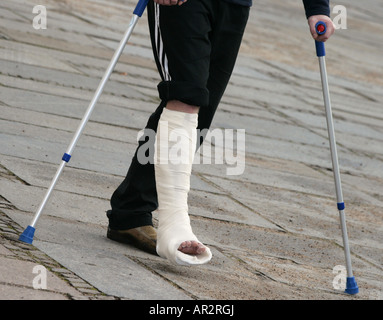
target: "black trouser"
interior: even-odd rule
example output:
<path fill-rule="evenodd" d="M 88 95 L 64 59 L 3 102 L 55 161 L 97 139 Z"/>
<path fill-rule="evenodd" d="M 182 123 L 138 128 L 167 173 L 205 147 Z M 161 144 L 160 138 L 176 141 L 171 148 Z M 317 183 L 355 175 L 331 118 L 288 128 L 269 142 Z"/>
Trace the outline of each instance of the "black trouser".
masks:
<path fill-rule="evenodd" d="M 161 6 L 150 0 L 147 9 L 150 32 L 154 54 L 158 69 L 162 79 L 158 86 L 161 103 L 154 113 L 149 118 L 146 128 L 156 131 L 159 119 L 167 101 L 178 100 L 188 104 L 199 106 L 198 126 L 200 130 L 209 128 L 218 105 L 229 81 L 237 56 L 249 14 L 249 8 L 229 3 L 222 0 L 189 0 L 181 6 Z M 137 149 L 125 179 L 115 191 L 111 199 L 112 210 L 108 211 L 109 226 L 114 229 L 127 229 L 147 225 L 152 225 L 152 213 L 158 206 L 153 162 L 144 164 L 139 163 L 137 156 Z M 138 149 L 141 145 L 147 141 L 140 141 Z"/>

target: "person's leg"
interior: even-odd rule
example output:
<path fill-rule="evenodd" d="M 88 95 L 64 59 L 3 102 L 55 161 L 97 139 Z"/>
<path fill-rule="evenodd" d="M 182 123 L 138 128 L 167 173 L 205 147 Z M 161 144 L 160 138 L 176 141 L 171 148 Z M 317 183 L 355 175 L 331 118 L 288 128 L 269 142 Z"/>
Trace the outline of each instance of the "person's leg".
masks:
<path fill-rule="evenodd" d="M 208 262 L 212 256 L 210 250 L 201 243 L 192 231 L 188 210 L 188 193 L 190 189 L 190 178 L 193 160 L 196 148 L 198 109 L 194 107 L 175 101 L 170 101 L 167 108 L 163 110 L 156 135 L 155 176 L 159 205 L 157 210 L 159 221 L 157 233 L 157 253 L 162 257 L 166 258 L 175 263 L 183 265 L 200 264 Z M 181 111 L 189 108 L 190 112 Z"/>
<path fill-rule="evenodd" d="M 163 108 L 173 99 L 187 103 L 206 106 L 208 102 L 208 93 L 206 86 L 209 62 L 207 49 L 209 44 L 206 33 L 210 26 L 205 26 L 197 19 L 199 15 L 195 9 L 195 4 L 202 5 L 199 1 L 185 9 L 182 18 L 169 7 L 163 7 L 167 15 L 166 23 L 160 24 L 159 14 L 160 14 L 159 6 L 150 1 L 148 5 L 148 20 L 154 55 L 162 80 L 158 87 L 160 97 L 163 101 L 154 114 L 149 119 L 146 129 L 156 131 Z M 108 237 L 121 242 L 131 242 L 132 237 L 136 245 L 147 251 L 153 252 L 153 244 L 152 212 L 158 207 L 153 161 L 149 163 L 140 163 L 137 154 L 141 147 L 146 141 L 142 141 L 137 149 L 125 179 L 115 191 L 112 196 L 111 203 L 112 210 L 108 211 L 109 224 Z M 198 32 L 203 31 L 203 46 L 199 45 L 201 38 L 197 36 L 193 39 L 182 39 L 174 37 L 180 31 L 171 27 L 176 17 L 182 25 L 185 20 L 189 20 L 189 28 L 192 24 L 194 29 L 189 36 L 193 38 Z M 148 244 L 139 245 L 143 238 L 149 238 Z M 185 51 L 178 57 L 178 50 L 170 50 L 174 47 Z M 137 229 L 141 234 L 143 230 L 145 235 L 136 236 Z M 168 20 L 173 16 L 173 22 Z M 161 30 L 164 24 L 166 30 Z M 167 60 L 169 55 L 170 62 Z"/>
<path fill-rule="evenodd" d="M 175 101 L 170 101 L 162 114 L 156 140 L 157 145 L 156 152 L 155 172 L 159 206 L 158 209 L 160 220 L 158 231 L 157 250 L 159 254 L 179 264 L 199 264 L 208 262 L 211 258 L 211 253 L 209 249 L 200 243 L 192 231 L 188 214 L 187 197 L 190 187 L 190 177 L 195 147 L 197 118 L 195 113 L 199 112 L 199 129 L 209 128 L 219 102 L 225 90 L 234 66 L 248 17 L 249 8 L 234 6 L 225 4 L 219 8 L 220 14 L 215 14 L 211 24 L 211 30 L 208 35 L 210 44 L 209 76 L 206 84 L 210 94 L 208 107 L 200 108 Z M 175 144 L 179 144 L 178 140 L 172 143 L 169 137 L 173 131 L 182 129 L 186 132 L 186 138 L 183 148 L 190 151 L 189 156 L 183 163 L 172 164 L 170 153 Z M 168 152 L 163 160 L 163 154 L 159 155 L 162 143 L 166 144 Z M 167 122 L 164 129 L 161 122 Z M 162 137 L 163 133 L 166 138 Z"/>
<path fill-rule="evenodd" d="M 177 101 L 188 105 L 193 109 L 197 105 L 201 106 L 198 117 L 198 128 L 203 129 L 209 128 L 216 109 L 228 82 L 235 60 L 247 18 L 248 8 L 236 9 L 239 13 L 230 19 L 229 24 L 234 25 L 234 32 L 228 28 L 222 33 L 229 38 L 227 43 L 224 38 L 219 39 L 219 28 L 222 28 L 223 20 L 215 18 L 217 4 L 227 2 L 204 1 L 194 0 L 194 4 L 203 4 L 197 11 L 192 6 L 185 10 L 183 17 L 169 7 L 162 11 L 150 1 L 148 8 L 148 17 L 155 59 L 163 81 L 158 86 L 160 96 L 163 100 L 161 105 L 151 117 L 147 127 L 156 130 L 160 116 L 166 104 L 170 110 L 172 102 Z M 153 165 L 149 163 L 144 165 L 140 164 L 135 156 L 126 178 L 114 194 L 112 198 L 112 211 L 108 213 L 110 225 L 120 229 L 138 226 L 151 225 L 151 213 L 157 206 L 157 196 Z M 194 242 L 189 243 L 187 240 L 180 248 L 184 253 L 197 253 L 202 248 L 193 246 Z M 189 38 L 180 38 L 184 33 L 184 27 L 191 29 L 187 32 Z M 177 16 L 181 25 L 174 27 L 174 21 Z M 209 24 L 218 23 L 213 27 Z M 194 16 L 199 11 L 199 17 Z M 161 24 L 160 14 L 163 18 Z M 227 46 L 221 51 L 222 46 Z M 195 57 L 190 57 L 191 52 Z M 206 4 L 210 2 L 210 7 Z"/>
<path fill-rule="evenodd" d="M 198 125 L 198 130 L 207 132 L 203 129 L 209 129 L 218 106 L 229 82 L 238 54 L 249 15 L 249 7 L 241 6 L 224 1 L 219 1 L 221 14 L 217 14 L 212 26 L 212 30 L 209 35 L 211 46 L 211 50 L 209 70 L 209 77 L 207 83 L 207 88 L 209 92 L 209 103 L 208 108 L 201 108 L 199 112 Z"/>
<path fill-rule="evenodd" d="M 158 86 L 160 98 L 167 103 L 159 122 L 156 138 L 155 177 L 158 202 L 158 214 L 159 224 L 157 232 L 157 253 L 161 256 L 179 264 L 200 264 L 211 260 L 211 253 L 209 249 L 200 243 L 191 228 L 187 200 L 190 187 L 190 179 L 192 164 L 196 148 L 197 125 L 199 109 L 208 107 L 209 98 L 206 86 L 209 73 L 210 56 L 211 48 L 208 34 L 211 30 L 209 14 L 212 10 L 211 1 L 202 1 L 198 0 L 188 2 L 179 7 L 170 7 L 155 5 L 155 23 L 156 29 L 154 46 L 157 50 L 157 63 L 164 79 Z M 179 160 L 172 152 L 176 146 L 182 152 Z"/>
<path fill-rule="evenodd" d="M 156 244 L 157 236 L 156 231 L 153 227 L 152 217 L 152 213 L 158 206 L 155 182 L 153 160 L 153 154 L 148 154 L 149 162 L 141 162 L 138 156 L 138 152 L 143 145 L 148 142 L 148 137 L 154 137 L 153 133 L 157 130 L 157 125 L 163 109 L 167 103 L 161 103 L 155 112 L 150 116 L 145 129 L 147 133 L 143 134 L 146 139 L 140 141 L 126 176 L 122 182 L 114 192 L 110 201 L 112 209 L 107 212 L 109 223 L 107 235 L 108 238 L 119 242 L 132 244 L 137 247 L 149 253 L 157 254 L 156 249 Z"/>

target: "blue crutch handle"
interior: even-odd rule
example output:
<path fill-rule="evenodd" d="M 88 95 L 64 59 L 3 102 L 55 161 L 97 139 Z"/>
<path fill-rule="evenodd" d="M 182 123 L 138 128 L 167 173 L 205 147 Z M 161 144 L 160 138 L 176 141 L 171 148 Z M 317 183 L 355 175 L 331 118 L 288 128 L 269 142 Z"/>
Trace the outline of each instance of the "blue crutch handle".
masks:
<path fill-rule="evenodd" d="M 146 8 L 147 5 L 149 0 L 139 0 L 133 13 L 138 16 L 141 17 Z"/>
<path fill-rule="evenodd" d="M 324 42 L 319 41 L 315 41 L 316 48 L 316 52 L 318 57 L 321 57 L 326 55 L 325 50 L 325 46 Z M 322 21 L 316 22 L 315 29 L 318 35 L 321 35 L 326 33 L 327 28 L 326 24 Z"/>

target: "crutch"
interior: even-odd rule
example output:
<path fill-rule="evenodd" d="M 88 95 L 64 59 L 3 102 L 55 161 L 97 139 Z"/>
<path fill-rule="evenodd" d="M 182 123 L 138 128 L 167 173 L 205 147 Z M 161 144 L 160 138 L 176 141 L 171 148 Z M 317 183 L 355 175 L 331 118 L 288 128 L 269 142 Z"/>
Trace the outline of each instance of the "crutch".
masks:
<path fill-rule="evenodd" d="M 75 134 L 71 142 L 63 156 L 61 164 L 57 170 L 57 171 L 31 223 L 20 236 L 19 240 L 29 244 L 32 244 L 35 231 L 35 226 L 57 182 L 64 168 L 69 161 L 72 153 L 82 132 L 86 125 L 96 104 L 120 57 L 139 19 L 145 10 L 149 0 L 139 0 L 133 12 L 133 16 L 123 38 L 120 42 L 118 47 L 102 79 L 101 80 L 97 89 Z"/>
<path fill-rule="evenodd" d="M 334 177 L 337 201 L 337 207 L 339 212 L 344 248 L 347 272 L 346 287 L 345 292 L 349 294 L 357 294 L 359 291 L 355 278 L 353 275 L 351 261 L 350 250 L 346 225 L 345 212 L 344 213 L 345 206 L 343 198 L 339 168 L 337 152 L 332 114 L 330 98 L 325 59 L 325 47 L 324 42 L 315 41 L 316 47 L 316 51 L 319 61 L 320 70 L 326 116 L 329 141 L 331 153 L 333 173 Z M 317 34 L 321 35 L 326 33 L 326 24 L 320 20 L 315 26 Z"/>

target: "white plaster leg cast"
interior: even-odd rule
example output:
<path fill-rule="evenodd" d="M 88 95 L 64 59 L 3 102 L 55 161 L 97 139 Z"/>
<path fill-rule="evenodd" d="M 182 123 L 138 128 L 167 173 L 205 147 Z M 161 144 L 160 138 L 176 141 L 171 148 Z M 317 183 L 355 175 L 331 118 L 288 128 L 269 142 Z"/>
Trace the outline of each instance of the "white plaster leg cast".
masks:
<path fill-rule="evenodd" d="M 198 119 L 198 115 L 169 110 L 165 108 L 160 119 L 157 131 L 155 149 L 155 175 L 159 206 L 157 210 L 158 214 L 159 222 L 157 233 L 157 252 L 160 256 L 180 265 L 191 265 L 208 263 L 212 256 L 210 249 L 206 247 L 206 251 L 198 255 L 190 255 L 182 253 L 178 249 L 181 243 L 185 241 L 195 241 L 200 242 L 192 231 L 188 210 L 188 193 L 190 189 L 190 179 L 193 161 L 196 148 L 196 141 L 197 135 L 196 130 Z"/>

